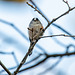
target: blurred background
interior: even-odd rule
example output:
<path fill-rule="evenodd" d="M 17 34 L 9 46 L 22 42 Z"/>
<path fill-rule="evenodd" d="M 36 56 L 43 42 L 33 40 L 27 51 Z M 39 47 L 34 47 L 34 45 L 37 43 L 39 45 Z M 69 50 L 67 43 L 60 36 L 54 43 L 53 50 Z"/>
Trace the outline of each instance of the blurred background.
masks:
<path fill-rule="evenodd" d="M 18 65 L 21 61 L 26 53 L 28 49 L 30 44 L 28 36 L 28 31 L 27 29 L 32 18 L 36 17 L 40 20 L 44 27 L 47 25 L 47 21 L 39 14 L 33 9 L 24 2 L 28 1 L 31 4 L 33 4 L 32 1 L 34 2 L 44 15 L 51 21 L 52 19 L 57 17 L 63 13 L 68 10 L 68 8 L 66 4 L 61 0 L 31 0 L 33 1 L 28 0 L 0 0 L 0 59 L 3 63 L 12 73 L 14 72 Z M 25 69 L 29 67 L 34 65 L 39 62 L 43 59 L 44 59 L 44 56 L 42 56 L 32 61 L 31 60 L 38 56 L 41 53 L 45 52 L 49 54 L 62 53 L 66 52 L 67 48 L 69 51 L 69 52 L 73 52 L 75 49 L 75 38 L 67 37 L 55 37 L 51 38 L 44 38 L 38 41 L 38 42 L 34 49 L 33 53 L 29 58 L 28 56 L 27 62 L 29 62 L 29 63 L 24 65 L 21 69 Z M 64 56 L 66 57 L 62 57 L 61 61 L 60 58 L 49 58 L 45 61 L 39 65 L 35 66 L 34 68 L 28 69 L 17 74 L 18 75 L 53 75 L 75 75 L 75 56 Z M 48 28 L 44 34 L 45 35 L 63 34 L 72 35 L 70 34 L 75 35 L 75 9 L 68 14 L 59 19 L 53 24 Z M 75 0 L 68 0 L 70 6 L 73 7 L 75 6 Z M 5 75 L 8 73 L 4 72 L 4 71 L 0 65 L 0 75 Z M 53 68 L 52 69 L 50 68 L 53 64 L 57 62 L 59 60 L 60 60 L 58 64 Z M 51 69 L 48 69 L 49 68 Z"/>

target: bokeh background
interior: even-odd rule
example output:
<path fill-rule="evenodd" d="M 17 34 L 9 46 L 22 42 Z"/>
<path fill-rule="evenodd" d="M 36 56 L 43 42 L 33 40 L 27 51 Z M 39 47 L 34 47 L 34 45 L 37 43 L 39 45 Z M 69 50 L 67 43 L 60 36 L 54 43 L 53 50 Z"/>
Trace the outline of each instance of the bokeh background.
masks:
<path fill-rule="evenodd" d="M 28 35 L 28 31 L 27 29 L 31 20 L 35 17 L 39 18 L 44 27 L 48 24 L 47 23 L 45 19 L 39 14 L 26 4 L 26 0 L 11 0 L 13 1 L 7 0 L 0 0 L 0 59 L 7 68 L 10 68 L 15 67 L 19 64 L 26 53 L 28 49 L 30 44 L 29 41 Z M 42 53 L 41 49 L 45 50 L 48 54 L 61 53 L 67 52 L 66 51 L 67 46 L 72 45 L 74 45 L 75 47 L 75 39 L 68 37 L 55 37 L 53 38 L 46 38 L 39 40 L 39 41 L 35 47 L 33 53 L 29 58 L 28 56 L 27 62 L 29 61 L 38 55 L 38 53 Z M 57 17 L 63 13 L 68 10 L 68 8 L 66 4 L 61 0 L 33 0 L 34 2 L 44 14 L 49 20 L 53 20 L 52 19 Z M 49 70 L 42 75 L 75 75 L 75 56 L 66 56 L 64 57 L 63 57 L 59 64 L 55 67 L 53 69 Z M 65 30 L 73 35 L 75 34 L 75 9 L 68 14 L 57 20 L 55 23 L 56 24 L 65 29 Z M 42 72 L 44 71 L 57 61 L 58 61 L 59 58 L 49 58 L 51 59 L 47 59 L 44 63 L 39 65 L 39 66 L 33 68 L 22 72 L 16 75 L 37 75 Z M 44 34 L 44 35 L 59 34 L 67 34 L 60 29 L 53 25 L 51 25 L 46 31 Z M 21 69 L 26 68 L 36 63 L 42 59 L 44 57 L 42 57 L 37 60 L 33 62 L 23 66 Z M 68 0 L 69 4 L 71 7 L 75 6 L 75 0 Z M 6 71 L 5 73 L 0 65 L 0 75 L 5 75 L 6 73 Z M 73 46 L 69 48 L 69 52 L 73 52 L 75 50 Z M 13 69 L 9 71 L 14 72 L 16 68 Z M 29 0 L 28 1 L 32 4 Z"/>

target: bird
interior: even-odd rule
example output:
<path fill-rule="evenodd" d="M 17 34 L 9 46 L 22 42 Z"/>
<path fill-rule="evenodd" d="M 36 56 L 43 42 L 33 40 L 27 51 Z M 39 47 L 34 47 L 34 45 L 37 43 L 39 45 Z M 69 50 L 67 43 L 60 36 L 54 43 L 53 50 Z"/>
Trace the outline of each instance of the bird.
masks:
<path fill-rule="evenodd" d="M 44 29 L 42 24 L 38 18 L 34 18 L 31 21 L 28 28 L 29 39 L 31 44 L 33 44 L 34 42 L 38 40 L 39 36 L 42 36 L 43 35 L 43 33 L 39 35 L 40 32 L 42 32 L 42 30 Z M 30 56 L 32 54 L 32 52 L 29 55 Z M 39 36 L 38 36 L 39 35 Z"/>

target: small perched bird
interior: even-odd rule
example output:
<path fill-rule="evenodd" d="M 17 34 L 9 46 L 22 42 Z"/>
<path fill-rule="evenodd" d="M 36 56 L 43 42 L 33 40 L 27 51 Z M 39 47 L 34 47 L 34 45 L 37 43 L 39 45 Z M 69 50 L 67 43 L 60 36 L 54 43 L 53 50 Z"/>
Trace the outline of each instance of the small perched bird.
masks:
<path fill-rule="evenodd" d="M 34 43 L 36 41 L 38 41 L 36 40 L 40 37 L 38 36 L 39 34 L 43 29 L 43 28 L 42 24 L 38 18 L 33 18 L 29 25 L 28 31 L 29 35 L 30 43 Z M 31 52 L 29 55 L 31 55 L 33 53 Z M 40 34 L 41 37 L 43 34 Z"/>

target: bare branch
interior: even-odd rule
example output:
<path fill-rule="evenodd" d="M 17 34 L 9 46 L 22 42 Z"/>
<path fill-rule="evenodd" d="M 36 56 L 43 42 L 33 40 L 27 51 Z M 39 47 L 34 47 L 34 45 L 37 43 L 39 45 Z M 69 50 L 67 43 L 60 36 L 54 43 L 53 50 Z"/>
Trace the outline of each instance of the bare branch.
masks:
<path fill-rule="evenodd" d="M 0 64 L 5 71 L 10 75 L 12 75 L 10 71 L 6 68 L 4 64 L 0 61 Z"/>
<path fill-rule="evenodd" d="M 70 11 L 70 7 L 69 4 L 67 0 L 63 0 L 64 3 L 66 3 Z"/>
<path fill-rule="evenodd" d="M 38 7 L 35 7 L 27 2 L 26 3 L 36 11 L 44 18 L 45 18 L 48 23 L 49 23 L 49 20 L 36 8 Z"/>
<path fill-rule="evenodd" d="M 19 73 L 24 71 L 35 67 L 43 63 L 44 63 L 44 60 L 45 62 L 47 58 L 44 58 L 44 59 L 37 63 L 27 68 L 20 70 Z"/>
<path fill-rule="evenodd" d="M 39 38 L 43 38 L 52 37 L 60 36 L 69 37 L 75 37 L 75 35 L 71 35 L 59 34 L 60 35 L 56 35 L 44 36 L 39 36 Z"/>
<path fill-rule="evenodd" d="M 39 8 L 35 3 L 33 0 L 30 0 L 30 1 L 38 10 L 39 11 L 41 12 L 45 20 L 49 23 L 50 21 L 49 20 Z"/>
<path fill-rule="evenodd" d="M 54 19 L 50 22 L 48 24 L 45 28 L 44 30 L 45 30 L 54 22 L 58 19 L 67 14 L 74 9 L 75 9 L 75 7 L 71 8 L 67 11 L 56 18 Z"/>
<path fill-rule="evenodd" d="M 65 33 L 72 36 L 73 35 L 66 30 L 60 26 L 54 23 L 52 23 L 52 25 Z M 70 37 L 74 40 L 75 40 L 75 37 Z M 51 31 L 50 30 L 50 32 L 51 32 Z"/>
<path fill-rule="evenodd" d="M 60 56 L 58 57 L 66 56 L 75 55 L 75 52 L 71 52 L 73 53 L 69 53 L 59 54 L 50 55 L 47 57 L 57 57 Z"/>

